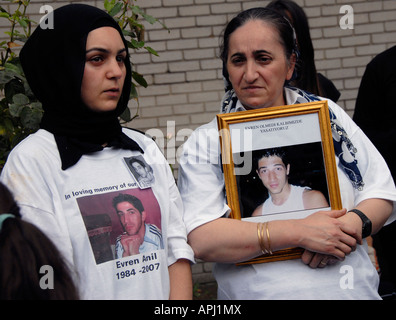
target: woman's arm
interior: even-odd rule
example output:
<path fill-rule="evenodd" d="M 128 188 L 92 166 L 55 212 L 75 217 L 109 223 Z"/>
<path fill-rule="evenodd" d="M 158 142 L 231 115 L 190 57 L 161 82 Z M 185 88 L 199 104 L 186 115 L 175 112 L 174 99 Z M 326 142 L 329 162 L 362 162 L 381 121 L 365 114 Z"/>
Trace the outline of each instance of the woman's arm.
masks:
<path fill-rule="evenodd" d="M 390 201 L 382 199 L 373 198 L 362 201 L 355 208 L 361 211 L 371 220 L 372 224 L 372 234 L 377 233 L 382 227 L 390 216 L 392 212 L 393 208 L 393 203 Z M 360 245 L 362 242 L 362 221 L 356 213 L 352 212 L 348 212 L 345 216 L 341 217 L 340 216 L 340 220 L 354 228 L 357 235 L 356 239 Z"/>
<path fill-rule="evenodd" d="M 335 210 L 333 211 L 319 211 L 303 219 L 270 221 L 268 225 L 271 241 L 271 248 L 273 252 L 282 249 L 292 247 L 301 247 L 312 251 L 330 255 L 338 259 L 342 259 L 354 249 L 356 245 L 356 239 L 351 235 L 354 231 L 337 218 L 345 215 L 345 210 Z M 225 218 L 219 218 L 198 227 L 189 233 L 189 242 L 193 249 L 196 257 L 208 261 L 213 261 L 227 263 L 234 263 L 244 261 L 256 257 L 262 253 L 258 239 L 257 230 L 257 223 Z"/>
<path fill-rule="evenodd" d="M 364 213 L 372 222 L 372 234 L 377 233 L 383 226 L 393 210 L 393 203 L 387 200 L 373 198 L 362 201 L 355 207 Z M 362 221 L 356 213 L 352 212 L 347 213 L 338 219 L 348 226 L 352 232 L 348 234 L 355 237 L 357 244 L 362 244 Z M 302 256 L 302 261 L 306 264 L 313 268 L 319 267 L 322 260 L 325 264 L 321 266 L 328 264 L 332 264 L 337 261 L 332 257 L 306 250 Z"/>
<path fill-rule="evenodd" d="M 168 269 L 170 278 L 170 293 L 169 300 L 192 300 L 192 275 L 191 270 L 190 261 L 183 259 L 179 259 L 174 264 L 170 265 Z"/>

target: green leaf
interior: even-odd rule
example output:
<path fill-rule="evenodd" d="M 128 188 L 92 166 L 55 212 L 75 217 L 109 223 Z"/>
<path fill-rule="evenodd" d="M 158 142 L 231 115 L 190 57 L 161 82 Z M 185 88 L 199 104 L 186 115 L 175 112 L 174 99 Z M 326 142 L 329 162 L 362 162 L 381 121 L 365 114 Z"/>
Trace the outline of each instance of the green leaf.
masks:
<path fill-rule="evenodd" d="M 132 48 L 139 49 L 143 47 L 144 45 L 144 41 L 139 41 L 139 42 L 134 39 L 131 39 L 131 43 L 130 47 Z"/>
<path fill-rule="evenodd" d="M 42 114 L 42 113 L 37 110 L 33 109 L 28 106 L 27 106 L 22 109 L 22 110 L 20 115 L 22 124 L 27 128 L 32 130 L 36 130 L 39 128 L 39 124 L 41 120 Z"/>
<path fill-rule="evenodd" d="M 112 0 L 111 2 L 107 0 L 105 0 L 104 3 L 104 7 L 107 12 L 109 12 L 114 6 L 115 0 Z"/>
<path fill-rule="evenodd" d="M 7 72 L 7 70 L 0 70 L 0 84 L 5 84 L 12 80 L 13 78 L 14 80 L 14 74 L 10 72 Z"/>
<path fill-rule="evenodd" d="M 159 54 L 152 48 L 148 46 L 144 47 L 148 52 L 158 57 L 159 57 Z"/>
<path fill-rule="evenodd" d="M 158 21 L 158 20 L 150 15 L 146 14 L 145 13 L 139 6 L 131 6 L 131 8 L 132 12 L 138 15 L 141 15 L 145 20 L 151 24 L 153 24 Z"/>
<path fill-rule="evenodd" d="M 29 104 L 29 99 L 26 95 L 22 93 L 17 93 L 19 94 L 15 94 L 12 99 L 13 103 L 20 106 Z"/>
<path fill-rule="evenodd" d="M 16 72 L 14 73 L 19 73 L 21 72 L 20 68 L 16 65 L 12 63 L 8 63 L 7 61 L 4 66 L 6 70 Z"/>
<path fill-rule="evenodd" d="M 123 121 L 128 122 L 131 120 L 131 114 L 129 108 L 126 108 L 122 114 L 121 113 L 120 117 Z"/>
<path fill-rule="evenodd" d="M 30 105 L 31 108 L 36 111 L 43 113 L 42 104 L 41 102 L 32 102 Z"/>
<path fill-rule="evenodd" d="M 23 93 L 24 93 L 24 87 L 20 80 L 14 78 L 5 84 L 4 90 L 5 96 L 8 102 L 12 103 L 13 102 L 13 98 L 16 94 Z"/>
<path fill-rule="evenodd" d="M 19 19 L 19 21 L 18 21 L 20 25 L 24 28 L 28 27 L 28 22 L 24 19 Z"/>
<path fill-rule="evenodd" d="M 13 57 L 12 61 L 5 63 L 4 68 L 3 70 L 0 70 L 0 73 L 3 73 L 4 70 L 6 76 L 7 74 L 8 76 L 9 77 L 13 78 L 15 77 L 21 80 L 22 81 L 26 81 L 26 80 L 23 74 L 23 70 L 18 57 Z M 2 76 L 1 74 L 0 77 Z"/>
<path fill-rule="evenodd" d="M 137 83 L 146 88 L 147 88 L 148 85 L 146 81 L 142 75 L 134 71 L 132 71 L 132 77 Z"/>
<path fill-rule="evenodd" d="M 137 100 L 138 96 L 137 89 L 136 91 L 136 86 L 132 83 L 130 94 L 129 100 L 130 98 L 130 100 L 133 99 Z"/>
<path fill-rule="evenodd" d="M 136 35 L 133 31 L 127 30 L 123 29 L 125 30 L 122 30 L 122 34 L 123 32 L 124 37 L 136 37 Z"/>
<path fill-rule="evenodd" d="M 10 104 L 9 108 L 9 112 L 11 116 L 15 117 L 19 117 L 23 108 L 25 107 L 24 105 L 12 104 Z"/>
<path fill-rule="evenodd" d="M 117 3 L 109 12 L 109 14 L 113 17 L 119 13 L 122 9 L 123 7 L 123 3 L 121 2 Z"/>

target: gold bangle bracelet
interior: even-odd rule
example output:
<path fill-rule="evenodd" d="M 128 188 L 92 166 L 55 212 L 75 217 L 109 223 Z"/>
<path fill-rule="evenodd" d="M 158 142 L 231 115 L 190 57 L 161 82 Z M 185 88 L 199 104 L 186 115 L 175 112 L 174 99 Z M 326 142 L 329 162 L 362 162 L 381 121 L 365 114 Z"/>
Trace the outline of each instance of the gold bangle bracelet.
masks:
<path fill-rule="evenodd" d="M 262 223 L 261 226 L 261 242 L 262 252 L 263 250 L 264 254 L 268 254 L 268 250 L 266 248 L 265 242 L 264 227 L 264 223 Z"/>
<path fill-rule="evenodd" d="M 263 223 L 258 223 L 257 226 L 257 232 L 259 245 L 261 249 L 262 253 L 263 254 L 267 254 L 268 252 L 265 247 L 264 242 L 264 233 L 263 231 L 264 227 Z"/>
<path fill-rule="evenodd" d="M 268 246 L 268 251 L 271 255 L 273 254 L 271 248 L 270 237 L 268 225 L 268 222 L 266 222 L 266 231 Z"/>
<path fill-rule="evenodd" d="M 258 223 L 257 226 L 257 230 L 258 242 L 261 249 L 262 251 L 261 244 L 261 238 L 260 227 L 261 223 Z"/>

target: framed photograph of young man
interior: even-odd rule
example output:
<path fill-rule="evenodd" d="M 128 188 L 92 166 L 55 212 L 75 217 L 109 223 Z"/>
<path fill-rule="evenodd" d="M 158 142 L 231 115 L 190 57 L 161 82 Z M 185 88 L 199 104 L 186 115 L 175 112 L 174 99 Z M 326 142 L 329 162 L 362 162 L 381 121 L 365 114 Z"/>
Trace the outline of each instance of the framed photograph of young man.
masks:
<path fill-rule="evenodd" d="M 338 182 L 327 101 L 318 101 L 309 103 L 252 110 L 234 113 L 217 115 L 227 199 L 231 209 L 230 218 L 239 219 L 255 222 L 265 222 L 273 220 L 300 219 L 318 211 L 342 208 Z M 298 258 L 302 252 L 302 248 L 290 248 L 265 255 L 246 262 L 247 263 L 257 263 Z"/>

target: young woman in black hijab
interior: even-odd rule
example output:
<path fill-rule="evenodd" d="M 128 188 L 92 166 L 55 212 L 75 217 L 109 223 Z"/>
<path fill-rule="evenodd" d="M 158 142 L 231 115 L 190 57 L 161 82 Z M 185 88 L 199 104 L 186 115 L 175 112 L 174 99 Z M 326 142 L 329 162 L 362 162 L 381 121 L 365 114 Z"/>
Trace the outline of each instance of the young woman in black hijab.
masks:
<path fill-rule="evenodd" d="M 70 5 L 54 11 L 54 28 L 42 30 L 39 26 L 24 46 L 20 54 L 21 61 L 25 75 L 33 92 L 43 105 L 44 111 L 41 128 L 54 134 L 62 160 L 62 168 L 66 169 L 76 163 L 81 155 L 85 153 L 100 150 L 103 144 L 112 142 L 118 146 L 124 146 L 133 150 L 140 150 L 138 145 L 123 134 L 118 119 L 127 106 L 131 87 L 131 81 L 125 81 L 117 107 L 106 112 L 98 112 L 88 107 L 84 102 L 81 96 L 81 91 L 84 69 L 86 65 L 86 42 L 88 33 L 97 28 L 106 26 L 114 28 L 122 34 L 116 22 L 104 12 L 98 9 L 84 5 Z M 131 79 L 131 69 L 127 50 L 122 57 L 125 61 L 125 79 Z"/>
<path fill-rule="evenodd" d="M 20 58 L 26 77 L 33 92 L 43 104 L 44 114 L 40 130 L 23 141 L 12 151 L 2 173 L 1 179 L 13 192 L 20 207 L 23 218 L 41 228 L 55 244 L 78 275 L 77 285 L 82 299 L 146 299 L 191 298 L 191 273 L 189 261 L 193 261 L 193 253 L 186 241 L 185 227 L 181 219 L 182 203 L 169 166 L 158 148 L 153 141 L 141 133 L 121 127 L 118 118 L 127 107 L 131 86 L 131 69 L 127 45 L 118 24 L 105 12 L 97 8 L 80 4 L 72 4 L 54 10 L 54 29 L 36 29 L 21 51 Z M 142 159 L 151 167 L 155 179 L 151 186 L 144 189 L 140 187 L 127 163 L 134 157 Z M 112 208 L 112 200 L 121 194 L 131 195 L 141 200 L 139 210 L 125 200 L 118 208 Z M 115 250 L 122 253 L 122 259 L 116 259 Z"/>

